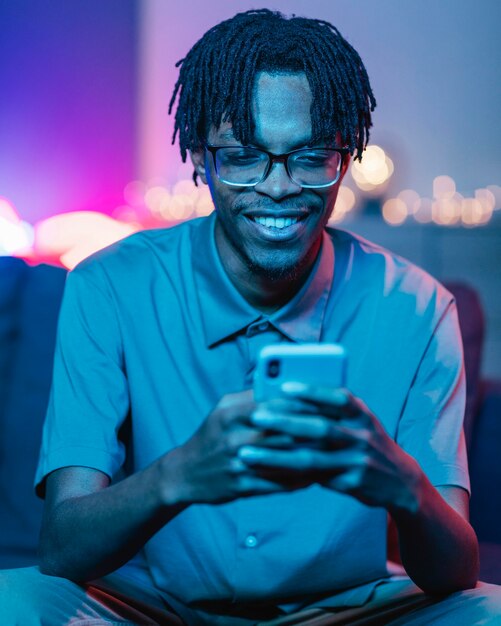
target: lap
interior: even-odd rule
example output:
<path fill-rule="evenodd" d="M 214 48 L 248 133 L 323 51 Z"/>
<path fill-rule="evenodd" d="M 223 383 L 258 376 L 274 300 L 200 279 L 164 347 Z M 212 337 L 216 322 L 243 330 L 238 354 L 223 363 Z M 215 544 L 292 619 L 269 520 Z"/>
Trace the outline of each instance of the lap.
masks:
<path fill-rule="evenodd" d="M 100 624 L 141 625 L 181 625 L 181 621 L 154 590 L 129 578 L 114 574 L 88 585 L 80 585 L 66 579 L 44 575 L 35 567 L 0 571 L 0 613 L 4 623 L 32 626 L 59 626 L 64 623 L 70 623 L 74 626 L 96 626 Z M 474 589 L 457 592 L 443 598 L 433 598 L 424 594 L 407 578 L 390 579 L 379 585 L 368 602 L 362 607 L 335 609 L 310 607 L 295 614 L 260 623 L 269 626 L 286 626 L 290 624 L 299 624 L 320 626 L 362 623 L 368 626 L 449 626 L 453 624 L 501 624 L 501 587 L 480 582 Z M 217 618 L 195 613 L 191 616 L 198 624 L 256 624 L 256 620 Z"/>
<path fill-rule="evenodd" d="M 311 625 L 320 626 L 348 626 L 352 624 L 369 626 L 450 626 L 454 624 L 483 625 L 501 625 L 501 586 L 479 582 L 474 589 L 457 592 L 444 597 L 436 597 L 425 595 L 408 577 L 399 577 L 383 582 L 378 586 L 369 600 L 362 606 L 341 609 L 328 608 L 328 602 L 324 602 L 322 608 L 312 606 L 297 613 L 262 623 L 267 626 Z"/>
<path fill-rule="evenodd" d="M 451 626 L 451 624 L 467 624 L 471 626 L 480 625 L 484 626 L 490 625 L 494 626 L 501 624 L 501 586 L 479 582 L 475 588 L 453 593 L 427 607 L 410 612 L 405 617 L 389 622 L 387 626 Z"/>
<path fill-rule="evenodd" d="M 3 623 L 18 624 L 25 626 L 59 626 L 64 623 L 70 623 L 74 626 L 92 626 L 100 624 L 141 625 L 167 624 L 178 625 L 182 622 L 168 609 L 162 599 L 151 590 L 138 586 L 130 579 L 114 574 L 87 585 L 80 585 L 64 578 L 44 575 L 35 567 L 0 571 L 0 612 Z"/>

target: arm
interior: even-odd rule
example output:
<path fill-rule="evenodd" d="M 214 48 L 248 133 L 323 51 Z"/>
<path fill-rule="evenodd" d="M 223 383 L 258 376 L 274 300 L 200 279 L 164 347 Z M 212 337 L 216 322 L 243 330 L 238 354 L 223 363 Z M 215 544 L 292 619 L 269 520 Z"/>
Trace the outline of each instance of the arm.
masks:
<path fill-rule="evenodd" d="M 41 571 L 79 581 L 87 581 L 107 574 L 128 561 L 155 533 L 192 503 L 218 503 L 253 494 L 281 490 L 280 486 L 259 478 L 235 457 L 238 446 L 264 440 L 261 431 L 250 424 L 249 416 L 255 407 L 251 391 L 224 396 L 191 439 L 120 482 L 113 484 L 110 480 L 124 463 L 127 452 L 121 429 L 126 419 L 138 419 L 131 410 L 121 319 L 113 285 L 101 264 L 90 259 L 69 273 L 60 314 L 52 389 L 36 480 L 41 496 L 45 478 L 46 504 L 40 545 Z"/>
<path fill-rule="evenodd" d="M 315 448 L 304 448 L 287 451 L 277 450 L 263 450 L 256 447 L 246 447 L 240 451 L 241 459 L 255 468 L 259 467 L 269 475 L 272 471 L 299 473 L 329 488 L 356 498 L 366 505 L 383 507 L 390 512 L 397 525 L 402 559 L 406 571 L 416 584 L 428 593 L 447 593 L 475 586 L 478 574 L 478 546 L 474 532 L 467 520 L 468 501 L 466 492 L 459 488 L 441 488 L 442 494 L 429 481 L 417 462 L 388 436 L 377 419 L 363 403 L 340 390 L 316 389 L 294 384 L 287 387 L 296 404 L 276 403 L 255 413 L 252 420 L 263 428 L 318 442 Z M 301 410 L 297 404 L 299 400 L 305 403 Z"/>
<path fill-rule="evenodd" d="M 168 484 L 162 489 L 162 463 L 158 462 L 112 486 L 107 475 L 97 470 L 83 467 L 67 467 L 54 471 L 46 479 L 46 498 L 39 550 L 41 572 L 46 574 L 68 578 L 77 581 L 87 581 L 106 575 L 124 564 L 137 553 L 151 536 L 184 508 L 170 491 Z"/>
<path fill-rule="evenodd" d="M 434 488 L 423 473 L 421 491 L 421 500 L 416 512 L 402 511 L 393 513 L 399 536 L 400 550 L 403 564 L 408 574 L 420 588 L 431 593 L 449 592 L 474 587 L 478 579 L 479 563 L 477 538 L 468 521 L 468 493 L 461 488 L 449 486 Z"/>
<path fill-rule="evenodd" d="M 46 503 L 40 543 L 40 566 L 43 573 L 82 582 L 102 577 L 126 563 L 155 533 L 192 503 L 218 503 L 230 501 L 240 497 L 283 491 L 283 486 L 260 477 L 237 458 L 237 450 L 243 445 L 258 443 L 262 446 L 290 444 L 290 438 L 264 436 L 260 429 L 249 427 L 249 416 L 255 406 L 251 390 L 224 396 L 193 437 L 184 444 L 161 457 L 148 467 L 111 486 L 109 477 L 103 472 L 85 467 L 66 467 L 53 471 L 46 479 Z M 298 480 L 297 487 L 304 485 Z"/>

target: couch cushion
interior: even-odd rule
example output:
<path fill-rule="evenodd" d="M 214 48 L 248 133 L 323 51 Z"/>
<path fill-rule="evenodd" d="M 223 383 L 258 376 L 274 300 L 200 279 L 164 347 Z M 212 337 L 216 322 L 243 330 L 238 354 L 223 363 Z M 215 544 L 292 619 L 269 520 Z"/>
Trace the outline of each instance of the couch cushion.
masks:
<path fill-rule="evenodd" d="M 42 502 L 34 495 L 33 482 L 39 451 L 42 428 L 50 388 L 57 319 L 66 273 L 63 269 L 46 265 L 30 267 L 20 260 L 3 257 L 0 261 L 0 491 L 1 510 L 0 519 L 0 568 L 25 566 L 35 563 L 42 509 Z"/>
<path fill-rule="evenodd" d="M 468 449 L 471 448 L 476 417 L 482 402 L 481 369 L 485 324 L 482 306 L 478 294 L 475 289 L 464 283 L 456 282 L 446 282 L 445 286 L 455 296 L 464 350 L 464 354 L 467 390 L 466 406 L 464 424 L 465 435 Z"/>

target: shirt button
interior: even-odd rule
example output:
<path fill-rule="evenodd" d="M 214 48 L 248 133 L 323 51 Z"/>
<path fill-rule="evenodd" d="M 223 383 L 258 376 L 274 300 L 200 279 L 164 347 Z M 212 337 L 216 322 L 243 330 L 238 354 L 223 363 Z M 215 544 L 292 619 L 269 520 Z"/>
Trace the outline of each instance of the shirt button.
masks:
<path fill-rule="evenodd" d="M 245 542 L 245 546 L 249 548 L 253 548 L 256 547 L 258 542 L 256 537 L 253 535 L 248 535 L 245 539 L 244 544 Z"/>
<path fill-rule="evenodd" d="M 259 331 L 263 331 L 267 330 L 268 326 L 268 322 L 265 321 L 260 323 L 259 324 L 257 327 Z"/>

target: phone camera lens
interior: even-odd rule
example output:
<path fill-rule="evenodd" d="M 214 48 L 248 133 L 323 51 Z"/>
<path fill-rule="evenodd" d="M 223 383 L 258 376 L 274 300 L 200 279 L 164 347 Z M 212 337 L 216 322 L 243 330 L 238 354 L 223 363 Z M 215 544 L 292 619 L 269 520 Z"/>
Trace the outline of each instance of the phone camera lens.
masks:
<path fill-rule="evenodd" d="M 276 378 L 279 376 L 280 370 L 280 363 L 278 359 L 273 359 L 268 362 L 267 372 L 269 378 Z"/>

